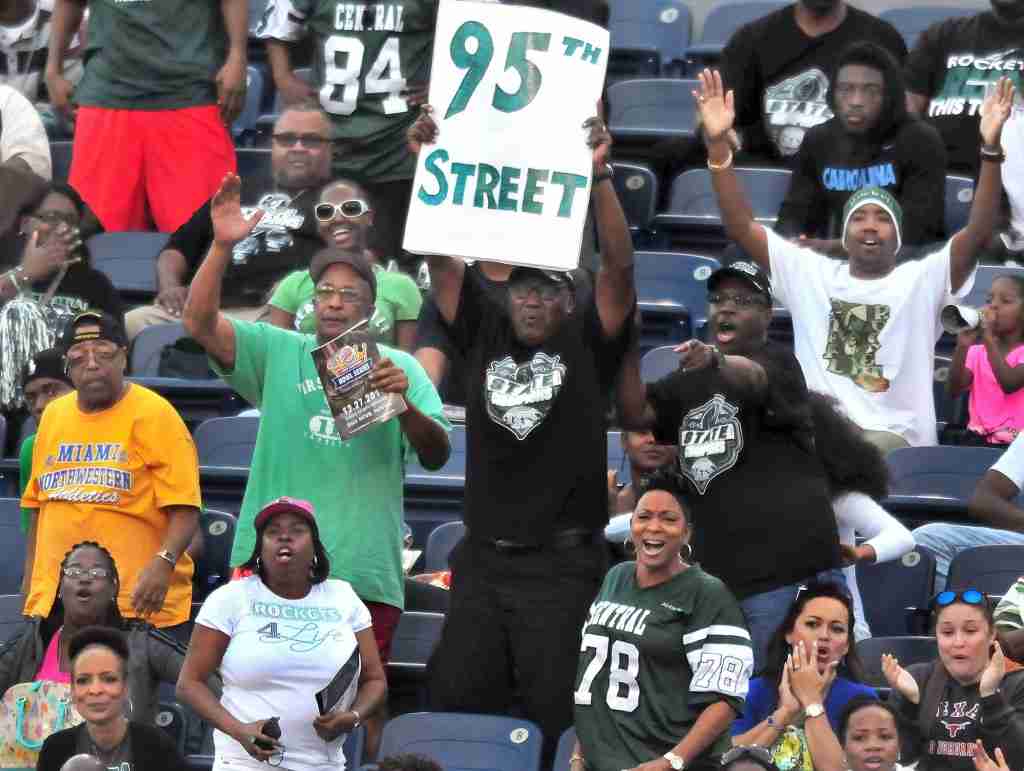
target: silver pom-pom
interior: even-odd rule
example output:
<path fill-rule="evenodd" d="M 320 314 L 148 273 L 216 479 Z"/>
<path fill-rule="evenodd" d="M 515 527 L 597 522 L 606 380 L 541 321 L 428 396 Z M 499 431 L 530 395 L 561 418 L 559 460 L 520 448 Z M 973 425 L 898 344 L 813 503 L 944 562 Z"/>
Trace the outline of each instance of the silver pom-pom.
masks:
<path fill-rule="evenodd" d="M 46 310 L 39 302 L 22 294 L 8 302 L 0 311 L 0 350 L 3 360 L 0 369 L 0 410 L 6 412 L 22 407 L 24 403 L 21 379 L 25 368 L 34 355 L 53 346 L 56 338 Z"/>

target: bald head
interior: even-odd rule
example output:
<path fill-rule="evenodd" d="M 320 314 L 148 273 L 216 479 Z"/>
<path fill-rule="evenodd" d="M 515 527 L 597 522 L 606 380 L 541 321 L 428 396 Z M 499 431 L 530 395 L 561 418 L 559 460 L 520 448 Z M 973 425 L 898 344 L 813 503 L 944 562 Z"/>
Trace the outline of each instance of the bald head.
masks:
<path fill-rule="evenodd" d="M 61 771 L 106 771 L 106 767 L 97 757 L 87 754 L 78 754 L 69 758 L 61 767 Z"/>

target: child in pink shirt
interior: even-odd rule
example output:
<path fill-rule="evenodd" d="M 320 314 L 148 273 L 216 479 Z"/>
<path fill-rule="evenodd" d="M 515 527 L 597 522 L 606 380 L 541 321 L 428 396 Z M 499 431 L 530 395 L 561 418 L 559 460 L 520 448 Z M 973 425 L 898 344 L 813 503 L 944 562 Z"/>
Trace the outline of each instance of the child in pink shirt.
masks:
<path fill-rule="evenodd" d="M 1009 444 L 1024 427 L 1024 278 L 1004 274 L 993 282 L 986 305 L 981 309 L 982 321 L 981 329 L 966 330 L 958 336 L 947 385 L 951 394 L 956 395 L 970 389 L 967 444 Z"/>

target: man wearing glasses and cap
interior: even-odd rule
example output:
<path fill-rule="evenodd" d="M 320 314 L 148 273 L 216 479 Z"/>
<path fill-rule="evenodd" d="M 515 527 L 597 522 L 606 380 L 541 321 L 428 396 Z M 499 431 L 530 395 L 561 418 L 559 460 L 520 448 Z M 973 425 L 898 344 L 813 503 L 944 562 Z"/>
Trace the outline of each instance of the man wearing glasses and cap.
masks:
<path fill-rule="evenodd" d="M 330 178 L 332 154 L 330 121 L 318 105 L 313 102 L 286 107 L 274 125 L 270 159 L 270 172 L 274 188 L 261 196 L 255 206 L 247 209 L 248 214 L 258 209 L 266 212 L 258 226 L 234 247 L 221 307 L 232 316 L 252 320 L 261 319 L 268 313 L 266 302 L 273 287 L 293 270 L 307 268 L 313 254 L 323 246 L 313 211 L 322 187 Z M 130 341 L 147 326 L 179 321 L 188 291 L 188 286 L 214 239 L 210 213 L 211 202 L 207 202 L 173 233 L 157 260 L 157 297 L 152 305 L 138 307 L 125 315 L 126 329 Z"/>
<path fill-rule="evenodd" d="M 638 354 L 632 353 L 622 375 L 622 421 L 628 428 L 653 429 L 656 441 L 677 446 L 676 468 L 687 489 L 694 519 L 693 556 L 705 571 L 721 579 L 736 596 L 746 616 L 757 665 L 764 664 L 768 641 L 802 583 L 839 565 L 838 532 L 825 473 L 815 453 L 812 419 L 803 375 L 793 352 L 767 339 L 772 312 L 771 285 L 767 275 L 754 263 L 738 261 L 716 271 L 708 278 L 709 345 L 693 339 L 677 347 L 681 369 L 647 386 L 640 379 Z"/>
<path fill-rule="evenodd" d="M 35 558 L 24 613 L 31 616 L 47 616 L 55 599 L 60 572 L 58 567 L 71 546 L 85 539 L 97 541 L 112 554 L 124 579 L 118 603 L 124 617 L 143 617 L 162 629 L 187 623 L 191 609 L 193 562 L 186 550 L 196 530 L 201 503 L 197 452 L 190 434 L 174 407 L 157 393 L 125 379 L 128 346 L 119 323 L 105 313 L 86 310 L 70 322 L 60 342 L 66 371 L 76 390 L 52 401 L 43 413 L 34 443 L 31 478 L 22 496 L 22 507 L 37 510 Z"/>
<path fill-rule="evenodd" d="M 593 151 L 592 207 L 604 258 L 592 292 L 578 298 L 571 274 L 518 266 L 509 275 L 504 309 L 497 306 L 459 258 L 431 257 L 430 268 L 434 298 L 454 344 L 465 357 L 467 460 L 464 518 L 469 534 L 452 552 L 452 597 L 443 637 L 431 666 L 430 696 L 434 709 L 501 714 L 512 700 L 511 684 L 516 681 L 526 717 L 540 724 L 549 750 L 572 721 L 572 692 L 579 649 L 574 643 L 606 570 L 602 531 L 608 517 L 606 408 L 632 335 L 635 304 L 632 241 L 606 164 L 611 140 L 602 122 L 591 118 L 589 143 Z M 426 110 L 408 133 L 413 150 L 435 139 L 437 127 Z"/>

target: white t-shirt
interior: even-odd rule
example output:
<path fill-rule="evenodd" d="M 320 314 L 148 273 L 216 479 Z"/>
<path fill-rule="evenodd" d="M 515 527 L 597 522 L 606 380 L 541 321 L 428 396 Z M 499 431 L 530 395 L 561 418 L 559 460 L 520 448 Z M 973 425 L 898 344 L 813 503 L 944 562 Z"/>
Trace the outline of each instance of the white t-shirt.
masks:
<path fill-rule="evenodd" d="M 308 771 L 345 768 L 342 746 L 346 735 L 326 744 L 315 732 L 312 721 L 319 715 L 315 694 L 329 684 L 354 656 L 358 662 L 359 653 L 355 633 L 371 627 L 371 614 L 346 581 L 331 579 L 315 585 L 306 597 L 298 600 L 285 599 L 271 592 L 256 575 L 220 587 L 206 599 L 195 622 L 231 637 L 220 668 L 223 683 L 222 706 L 239 721 L 248 722 L 279 716 L 285 750 L 279 765 L 294 771 Z M 250 757 L 235 740 L 219 731 L 213 732 L 216 755 L 246 759 Z"/>
<path fill-rule="evenodd" d="M 1010 205 L 1010 215 L 1011 233 L 1003 239 L 1010 250 L 1017 252 L 1024 250 L 1024 107 L 1018 104 L 1014 108 L 1002 131 L 1001 140 L 1006 157 L 1002 171 L 1003 183 Z"/>
<path fill-rule="evenodd" d="M 20 92 L 9 86 L 0 84 L 0 121 L 2 128 L 0 135 L 0 163 L 5 163 L 14 158 L 22 158 L 34 173 L 47 180 L 52 178 L 52 165 L 48 138 L 40 117 L 36 109 Z"/>
<path fill-rule="evenodd" d="M 766 228 L 774 294 L 790 310 L 794 329 L 795 351 L 809 389 L 829 394 L 839 400 L 848 416 L 863 429 L 888 431 L 904 437 L 912 446 L 937 444 L 933 392 L 934 345 L 941 335 L 940 313 L 950 296 L 950 243 L 925 258 L 902 263 L 884 278 L 868 280 L 851 277 L 847 260 L 832 259 L 793 244 Z M 964 297 L 974 285 L 974 271 L 954 297 Z"/>
<path fill-rule="evenodd" d="M 1013 483 L 1020 490 L 1024 489 L 1024 440 L 1024 433 L 1018 435 L 990 469 L 1000 473 Z"/>
<path fill-rule="evenodd" d="M 835 513 L 840 544 L 856 546 L 856 536 L 860 535 L 876 551 L 876 561 L 880 563 L 899 558 L 915 548 L 915 541 L 910 531 L 869 496 L 860 492 L 847 492 L 833 499 L 833 509 Z M 855 639 L 859 640 L 872 636 L 864 614 L 863 605 L 857 584 L 855 566 L 842 568 L 853 600 L 855 621 Z"/>

